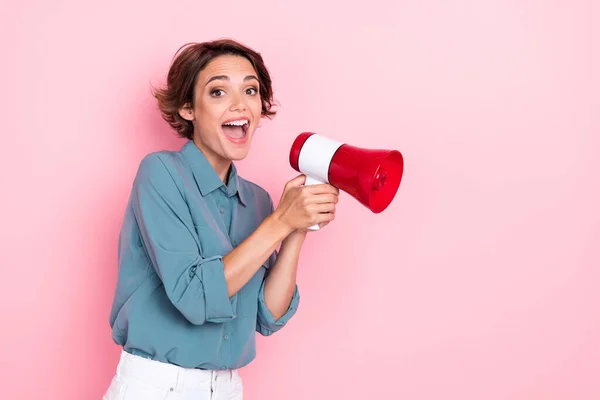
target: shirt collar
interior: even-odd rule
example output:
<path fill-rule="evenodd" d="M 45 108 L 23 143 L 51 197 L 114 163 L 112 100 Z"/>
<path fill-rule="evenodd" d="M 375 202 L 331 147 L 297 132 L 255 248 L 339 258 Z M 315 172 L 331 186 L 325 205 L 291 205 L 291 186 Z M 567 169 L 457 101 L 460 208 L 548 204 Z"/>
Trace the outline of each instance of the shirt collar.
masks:
<path fill-rule="evenodd" d="M 228 177 L 228 184 L 225 185 L 201 150 L 196 145 L 192 140 L 188 140 L 183 146 L 180 152 L 191 167 L 195 179 L 203 197 L 214 191 L 222 187 L 225 193 L 230 197 L 236 194 L 243 205 L 245 205 L 244 196 L 239 184 L 239 178 L 235 164 L 232 162 Z"/>

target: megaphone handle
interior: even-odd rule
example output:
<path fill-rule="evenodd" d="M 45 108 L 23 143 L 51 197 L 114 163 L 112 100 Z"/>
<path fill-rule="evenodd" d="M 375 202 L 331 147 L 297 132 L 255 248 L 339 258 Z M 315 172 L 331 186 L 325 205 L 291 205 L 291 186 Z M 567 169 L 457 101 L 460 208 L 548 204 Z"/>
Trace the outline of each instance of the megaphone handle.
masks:
<path fill-rule="evenodd" d="M 309 185 L 322 184 L 326 182 L 320 181 L 320 180 L 309 175 L 306 175 L 305 184 L 305 186 Z M 320 228 L 318 224 L 316 224 L 308 228 L 308 230 L 315 231 L 319 230 Z"/>

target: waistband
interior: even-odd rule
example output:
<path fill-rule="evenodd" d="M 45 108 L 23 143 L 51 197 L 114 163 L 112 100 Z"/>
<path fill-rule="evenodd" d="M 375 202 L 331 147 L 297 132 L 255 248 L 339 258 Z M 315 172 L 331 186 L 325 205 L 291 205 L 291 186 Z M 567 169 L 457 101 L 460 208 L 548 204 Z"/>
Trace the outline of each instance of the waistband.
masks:
<path fill-rule="evenodd" d="M 218 380 L 225 380 L 230 381 L 239 375 L 237 370 L 206 370 L 186 368 L 175 365 L 149 359 L 139 356 L 131 354 L 122 350 L 117 368 L 117 375 L 132 377 L 147 382 L 153 386 L 171 390 L 210 388 Z"/>

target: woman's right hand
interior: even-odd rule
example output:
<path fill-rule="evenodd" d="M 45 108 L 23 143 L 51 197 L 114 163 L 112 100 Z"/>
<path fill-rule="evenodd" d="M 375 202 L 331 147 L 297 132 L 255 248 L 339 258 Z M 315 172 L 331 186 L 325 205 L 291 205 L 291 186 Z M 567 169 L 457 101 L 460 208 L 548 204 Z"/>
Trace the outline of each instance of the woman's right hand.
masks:
<path fill-rule="evenodd" d="M 279 221 L 283 223 L 292 230 L 304 230 L 318 223 L 320 227 L 325 226 L 335 218 L 335 205 L 338 201 L 339 190 L 335 187 L 329 184 L 320 184 L 304 186 L 306 178 L 305 175 L 300 175 L 286 183 L 278 206 L 274 213 Z"/>

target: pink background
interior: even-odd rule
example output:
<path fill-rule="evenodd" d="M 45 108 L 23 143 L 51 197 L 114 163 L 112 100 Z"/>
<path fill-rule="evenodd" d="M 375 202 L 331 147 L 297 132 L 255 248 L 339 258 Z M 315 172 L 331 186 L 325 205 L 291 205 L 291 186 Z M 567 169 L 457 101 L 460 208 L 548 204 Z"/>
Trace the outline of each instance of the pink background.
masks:
<path fill-rule="evenodd" d="M 99 2 L 26 0 L 9 4 L 1 13 L 1 166 L 0 278 L 2 399 L 100 399 L 114 372 L 120 349 L 111 342 L 108 317 L 116 276 L 116 241 L 131 182 L 140 159 L 150 151 L 181 146 L 158 115 L 148 84 L 161 83 L 176 49 L 186 42 L 233 36 L 262 52 L 273 76 L 281 113 L 273 122 L 265 122 L 248 159 L 238 165 L 243 175 L 267 188 L 277 203 L 283 184 L 296 174 L 288 165 L 288 148 L 297 134 L 308 129 L 357 146 L 400 149 L 406 158 L 406 175 L 395 202 L 383 214 L 373 215 L 347 195 L 342 195 L 336 223 L 310 236 L 302 255 L 299 279 L 302 297 L 300 310 L 285 329 L 271 338 L 259 338 L 259 357 L 243 371 L 247 400 L 354 399 L 569 400 L 600 399 L 600 247 L 600 95 L 599 6 L 593 1 L 436 1 L 368 2 L 352 8 L 347 1 L 257 2 L 155 1 Z"/>

